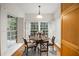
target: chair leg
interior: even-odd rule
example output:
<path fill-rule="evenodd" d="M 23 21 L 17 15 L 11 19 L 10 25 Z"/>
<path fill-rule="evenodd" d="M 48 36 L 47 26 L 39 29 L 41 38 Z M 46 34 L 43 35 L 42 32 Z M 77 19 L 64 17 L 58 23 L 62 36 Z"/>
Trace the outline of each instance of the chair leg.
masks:
<path fill-rule="evenodd" d="M 42 52 L 40 50 L 40 56 L 42 56 Z"/>
<path fill-rule="evenodd" d="M 23 54 L 26 54 L 26 47 L 24 47 L 24 51 Z"/>
<path fill-rule="evenodd" d="M 54 50 L 54 44 L 53 46 L 53 52 Z"/>
<path fill-rule="evenodd" d="M 41 57 L 41 53 L 40 51 L 40 55 Z"/>
<path fill-rule="evenodd" d="M 47 55 L 48 57 L 48 53 L 47 51 Z"/>
<path fill-rule="evenodd" d="M 28 47 L 27 50 L 26 54 L 28 57 Z"/>
<path fill-rule="evenodd" d="M 28 55 L 28 50 L 25 46 L 24 54 Z"/>
<path fill-rule="evenodd" d="M 38 51 L 38 55 L 39 53 L 39 49 L 37 47 Z"/>
<path fill-rule="evenodd" d="M 33 48 L 31 48 L 33 54 L 34 50 L 34 46 Z"/>
<path fill-rule="evenodd" d="M 36 45 L 34 48 L 34 51 L 36 51 Z"/>

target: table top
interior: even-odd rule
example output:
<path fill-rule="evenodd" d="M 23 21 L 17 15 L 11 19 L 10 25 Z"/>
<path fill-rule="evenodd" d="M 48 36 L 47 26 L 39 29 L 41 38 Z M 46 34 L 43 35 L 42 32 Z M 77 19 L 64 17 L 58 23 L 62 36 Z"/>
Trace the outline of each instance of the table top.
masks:
<path fill-rule="evenodd" d="M 44 36 L 38 37 L 40 36 L 32 36 L 28 39 L 32 40 L 36 40 L 34 41 L 39 40 L 49 41 L 49 38 Z"/>

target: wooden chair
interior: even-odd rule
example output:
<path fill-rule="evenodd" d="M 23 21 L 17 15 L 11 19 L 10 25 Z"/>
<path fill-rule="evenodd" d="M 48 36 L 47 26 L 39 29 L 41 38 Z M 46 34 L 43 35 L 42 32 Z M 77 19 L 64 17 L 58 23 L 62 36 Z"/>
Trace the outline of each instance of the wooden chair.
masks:
<path fill-rule="evenodd" d="M 46 41 L 40 40 L 40 45 L 38 49 L 39 54 L 40 52 L 40 57 L 44 51 L 45 53 L 46 51 L 48 57 L 48 41 Z"/>
<path fill-rule="evenodd" d="M 53 47 L 53 51 L 54 50 L 55 38 L 53 35 L 51 42 L 53 42 L 48 44 L 48 45 Z"/>
<path fill-rule="evenodd" d="M 24 44 L 25 50 L 24 52 L 27 53 L 27 56 L 28 54 L 28 49 L 30 48 L 32 49 L 37 46 L 33 43 L 29 42 L 27 42 L 27 40 L 23 38 L 24 42 L 25 46 Z M 27 49 L 27 52 L 26 51 Z"/>

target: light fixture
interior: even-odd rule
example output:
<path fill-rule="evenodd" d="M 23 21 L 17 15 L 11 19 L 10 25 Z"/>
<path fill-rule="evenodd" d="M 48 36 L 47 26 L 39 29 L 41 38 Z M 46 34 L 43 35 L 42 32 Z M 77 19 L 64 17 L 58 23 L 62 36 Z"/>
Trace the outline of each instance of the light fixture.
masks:
<path fill-rule="evenodd" d="M 40 5 L 38 6 L 39 10 L 37 17 L 37 18 L 41 19 L 42 17 L 42 15 L 40 15 L 40 8 L 41 6 Z"/>

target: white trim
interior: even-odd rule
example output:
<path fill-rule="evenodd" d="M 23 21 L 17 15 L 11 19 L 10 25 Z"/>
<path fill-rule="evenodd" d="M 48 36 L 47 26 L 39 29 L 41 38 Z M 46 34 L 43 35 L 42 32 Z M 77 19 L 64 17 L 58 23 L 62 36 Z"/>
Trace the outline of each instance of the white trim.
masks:
<path fill-rule="evenodd" d="M 58 48 L 61 48 L 61 44 L 57 43 L 55 43 Z"/>

